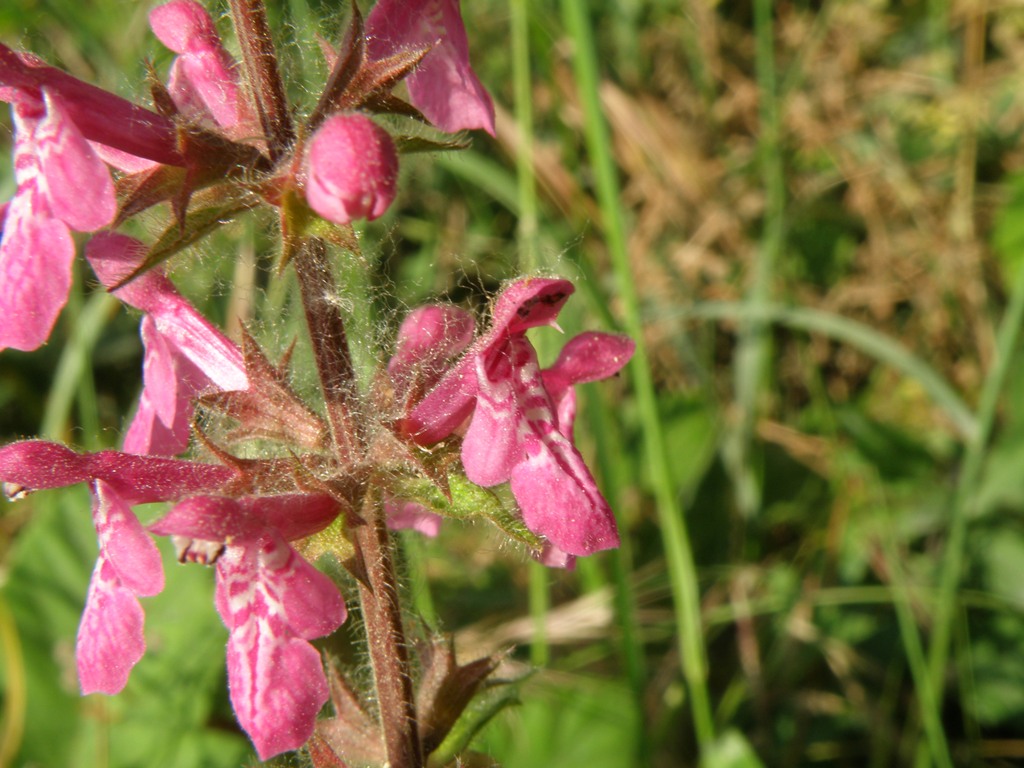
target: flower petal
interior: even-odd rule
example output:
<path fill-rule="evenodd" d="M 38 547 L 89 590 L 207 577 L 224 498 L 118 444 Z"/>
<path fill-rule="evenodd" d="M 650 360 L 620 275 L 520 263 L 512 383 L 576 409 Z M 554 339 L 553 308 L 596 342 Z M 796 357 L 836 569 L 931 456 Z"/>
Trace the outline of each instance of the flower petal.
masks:
<path fill-rule="evenodd" d="M 289 541 L 307 537 L 322 530 L 339 515 L 339 503 L 328 495 L 312 494 L 285 494 L 281 495 L 257 497 L 251 500 L 254 514 L 265 521 L 266 526 L 280 534 L 282 538 Z M 249 501 L 243 498 L 242 503 Z"/>
<path fill-rule="evenodd" d="M 494 108 L 491 99 L 470 66 L 467 36 L 462 19 L 458 0 L 379 0 L 371 11 L 366 24 L 370 56 L 376 59 L 383 59 L 405 48 L 430 47 L 430 51 L 407 80 L 411 100 L 435 126 L 449 133 L 479 128 L 495 135 Z"/>
<path fill-rule="evenodd" d="M 164 579 L 159 551 L 118 493 L 103 481 L 97 481 L 94 486 L 93 516 L 99 543 L 99 555 L 90 585 L 77 639 L 76 654 L 80 685 L 83 693 L 99 692 L 114 694 L 123 689 L 131 670 L 144 654 L 143 612 L 137 597 L 157 594 L 163 589 Z"/>
<path fill-rule="evenodd" d="M 549 539 L 556 547 L 566 553 L 579 556 L 618 546 L 619 539 L 613 514 L 578 452 L 560 432 L 553 430 L 542 437 L 534 436 L 525 441 L 526 459 L 512 468 L 511 488 L 521 509 L 524 521 L 530 530 Z"/>
<path fill-rule="evenodd" d="M 540 553 L 535 556 L 536 560 L 547 567 L 553 568 L 557 568 L 571 571 L 575 569 L 576 561 L 576 557 L 565 552 L 553 545 L 548 541 Z"/>
<path fill-rule="evenodd" d="M 172 165 L 184 166 L 184 159 L 177 150 L 177 129 L 171 120 L 44 64 L 41 60 L 26 54 L 17 54 L 7 46 L 0 44 L 0 87 L 0 95 L 6 100 L 13 88 L 21 92 L 40 93 L 42 88 L 59 95 L 64 108 L 84 138 L 116 148 L 133 155 Z"/>
<path fill-rule="evenodd" d="M 425 507 L 415 502 L 409 501 L 389 500 L 386 504 L 387 527 L 392 530 L 414 530 L 429 538 L 434 538 L 438 535 L 442 519 L 439 515 L 427 511 Z"/>
<path fill-rule="evenodd" d="M 252 538 L 267 530 L 272 530 L 286 540 L 303 538 L 321 530 L 338 516 L 338 504 L 331 496 L 310 494 L 288 494 L 282 495 L 236 499 L 227 497 L 207 496 L 193 496 L 177 504 L 162 518 L 150 526 L 150 531 L 158 535 L 175 535 L 204 540 L 226 542 L 232 537 Z"/>
<path fill-rule="evenodd" d="M 164 577 L 159 550 L 146 533 L 142 525 L 117 492 L 106 483 L 98 479 L 94 487 L 95 498 L 94 519 L 100 548 L 103 555 L 112 565 L 121 583 L 137 596 L 151 596 L 160 593 L 164 586 Z"/>
<path fill-rule="evenodd" d="M 562 388 L 577 384 L 601 380 L 614 375 L 626 365 L 635 351 L 635 342 L 627 336 L 598 332 L 584 332 L 571 339 L 563 348 L 556 362 L 544 372 L 545 384 L 551 392 L 553 387 Z"/>
<path fill-rule="evenodd" d="M 479 344 L 482 350 L 502 342 L 509 336 L 525 333 L 530 328 L 553 324 L 564 303 L 576 289 L 569 280 L 546 278 L 524 278 L 508 285 L 498 297 L 493 308 L 491 328 Z"/>
<path fill-rule="evenodd" d="M 261 574 L 284 612 L 290 629 L 297 635 L 305 639 L 311 639 L 327 635 L 339 627 L 348 618 L 345 604 L 337 587 L 330 578 L 307 562 L 279 536 L 264 536 L 261 542 L 258 555 Z"/>
<path fill-rule="evenodd" d="M 191 0 L 174 0 L 151 10 L 149 17 L 150 25 L 157 37 L 171 50 L 181 55 L 175 60 L 170 72 L 168 89 L 178 109 L 193 120 L 207 115 L 223 128 L 232 128 L 239 122 L 240 94 L 235 63 L 224 49 L 213 21 L 203 6 Z"/>
<path fill-rule="evenodd" d="M 299 747 L 312 736 L 316 716 L 328 697 L 328 688 L 318 651 L 296 635 L 287 621 L 292 617 L 280 598 L 293 599 L 291 578 L 300 572 L 289 567 L 291 548 L 279 538 L 268 537 L 260 541 L 242 542 L 229 548 L 218 562 L 218 608 L 230 630 L 227 657 L 230 697 L 240 724 L 249 735 L 262 759 Z M 305 621 L 305 608 L 293 608 L 292 612 L 302 614 L 300 618 Z M 279 567 L 275 560 L 284 552 L 285 563 Z"/>
<path fill-rule="evenodd" d="M 443 376 L 436 386 L 416 404 L 407 417 L 403 428 L 419 445 L 431 445 L 451 435 L 473 413 L 475 397 L 478 385 L 475 369 L 475 355 L 468 354 Z"/>
<path fill-rule="evenodd" d="M 453 306 L 430 305 L 415 309 L 407 315 L 400 326 L 396 342 L 396 350 L 388 364 L 389 373 L 395 380 L 407 380 L 417 377 L 419 386 L 432 387 L 440 376 L 444 364 L 463 352 L 473 341 L 475 322 L 471 313 Z"/>
<path fill-rule="evenodd" d="M 510 354 L 496 354 L 489 359 L 477 357 L 477 372 L 478 384 L 476 406 L 462 445 L 461 453 L 466 475 L 472 482 L 485 487 L 496 485 L 509 479 L 513 466 L 521 460 L 520 427 L 526 418 L 519 392 L 519 370 L 515 370 Z M 533 373 L 539 382 L 536 359 L 530 346 L 528 355 L 533 358 Z M 522 338 L 523 344 L 529 346 L 529 342 Z"/>
<path fill-rule="evenodd" d="M 571 282 L 562 279 L 528 278 L 511 283 L 496 300 L 491 328 L 476 341 L 464 357 L 442 377 L 438 384 L 418 403 L 407 416 L 405 429 L 420 445 L 431 445 L 448 436 L 464 422 L 473 411 L 473 401 L 477 394 L 478 385 L 477 358 L 491 359 L 502 353 L 509 339 L 537 326 L 552 324 L 564 303 L 575 289 Z"/>
<path fill-rule="evenodd" d="M 148 17 L 151 29 L 157 38 L 168 48 L 178 54 L 206 49 L 220 44 L 219 36 L 210 16 L 203 6 L 193 0 L 172 0 L 152 9 Z"/>
<path fill-rule="evenodd" d="M 11 483 L 28 490 L 62 487 L 95 479 L 108 483 L 128 505 L 178 499 L 197 493 L 214 492 L 236 476 L 236 472 L 229 467 L 148 456 L 141 456 L 113 451 L 104 451 L 93 454 L 79 454 L 64 446 L 50 442 L 29 440 L 17 442 L 0 447 L 0 482 Z"/>
<path fill-rule="evenodd" d="M 171 281 L 158 271 L 153 270 L 142 274 L 114 292 L 119 299 L 148 313 L 140 328 L 146 351 L 144 366 L 144 388 L 138 409 L 125 437 L 124 450 L 135 453 L 175 455 L 188 446 L 193 398 L 207 390 L 233 391 L 247 389 L 248 382 L 241 350 L 179 294 Z M 103 284 L 112 285 L 129 275 L 144 257 L 145 249 L 140 241 L 116 233 L 104 232 L 92 237 L 87 248 L 87 257 Z"/>
<path fill-rule="evenodd" d="M 345 224 L 360 218 L 376 219 L 386 211 L 395 198 L 398 169 L 397 151 L 389 134 L 363 114 L 335 114 L 323 122 L 310 141 L 306 159 L 307 166 L 306 197 L 311 208 L 322 217 L 339 224 Z"/>
<path fill-rule="evenodd" d="M 186 499 L 177 504 L 163 517 L 149 526 L 150 532 L 162 536 L 175 535 L 204 540 L 225 542 L 231 536 L 254 537 L 266 528 L 264 520 L 252 515 L 250 509 L 238 500 L 227 497 L 209 496 L 195 496 Z"/>
<path fill-rule="evenodd" d="M 155 161 L 130 154 L 121 150 L 96 142 L 90 142 L 90 146 L 101 160 L 111 166 L 126 173 L 138 173 L 151 170 L 160 164 Z"/>
<path fill-rule="evenodd" d="M 312 735 L 317 714 L 328 698 L 328 688 L 319 653 L 312 645 L 291 635 L 281 627 L 282 621 L 263 615 L 255 616 L 231 633 L 227 647 L 227 664 L 230 699 L 240 725 L 250 737 L 261 760 L 301 747 Z"/>
<path fill-rule="evenodd" d="M 71 267 L 75 253 L 74 243 L 65 224 L 51 217 L 40 193 L 32 186 L 23 186 L 8 206 L 0 248 L 0 313 L 4 319 L 0 323 L 0 349 L 13 348 L 25 351 L 33 350 L 45 343 L 67 298 L 71 283 Z"/>
<path fill-rule="evenodd" d="M 175 455 L 184 451 L 188 446 L 191 416 L 190 397 L 193 393 L 183 387 L 174 350 L 157 330 L 155 322 L 150 315 L 145 315 L 139 327 L 145 351 L 143 367 L 143 389 L 136 412 L 126 433 L 122 447 L 126 452 L 144 455 Z"/>
<path fill-rule="evenodd" d="M 194 118 L 208 117 L 223 129 L 231 129 L 240 123 L 241 95 L 234 63 L 219 45 L 215 50 L 190 53 L 179 58 L 173 65 L 168 87 L 173 100 L 182 113 Z"/>
<path fill-rule="evenodd" d="M 117 206 L 113 184 L 108 170 L 67 114 L 59 97 L 44 87 L 43 91 L 46 107 L 46 116 L 38 125 L 35 135 L 35 140 L 45 192 L 54 216 L 62 220 L 74 230 L 90 232 L 105 226 L 113 220 Z"/>
<path fill-rule="evenodd" d="M 557 410 L 559 430 L 571 441 L 576 411 L 576 396 L 573 385 L 600 380 L 616 374 L 631 358 L 635 349 L 635 342 L 626 336 L 596 332 L 585 332 L 575 337 L 566 344 L 553 366 L 542 372 L 544 387 L 548 392 Z"/>
<path fill-rule="evenodd" d="M 114 294 L 124 302 L 153 316 L 157 329 L 169 344 L 196 367 L 210 384 L 223 391 L 245 389 L 248 384 L 241 351 L 181 295 L 170 280 L 158 271 L 152 270 L 141 275 L 117 290 Z M 85 254 L 104 285 L 114 285 L 132 272 L 140 263 L 145 254 L 145 246 L 135 239 L 112 232 L 102 232 L 91 238 Z M 200 386 L 198 382 L 192 382 L 193 387 Z"/>
<path fill-rule="evenodd" d="M 89 587 L 85 609 L 79 627 L 76 645 L 76 658 L 80 688 L 83 694 L 99 692 L 111 695 L 118 693 L 124 688 L 131 670 L 144 654 L 143 611 L 135 595 L 120 583 L 114 567 L 102 554 L 97 561 Z"/>

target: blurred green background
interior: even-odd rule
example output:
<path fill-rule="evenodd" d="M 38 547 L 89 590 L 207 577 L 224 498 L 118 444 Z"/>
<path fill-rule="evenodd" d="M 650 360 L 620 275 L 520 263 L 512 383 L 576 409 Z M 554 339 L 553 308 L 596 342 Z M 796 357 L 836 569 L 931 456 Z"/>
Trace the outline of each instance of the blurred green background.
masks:
<path fill-rule="evenodd" d="M 486 726 L 474 747 L 504 766 L 1011 766 L 1024 760 L 1024 363 L 1019 332 L 1024 310 L 1024 7 L 971 0 L 713 3 L 700 0 L 466 0 L 463 10 L 476 69 L 498 106 L 498 138 L 476 135 L 467 152 L 404 157 L 401 195 L 390 213 L 363 232 L 365 271 L 353 269 L 346 284 L 362 359 L 372 362 L 403 308 L 441 297 L 480 306 L 502 281 L 522 271 L 570 275 L 580 286 L 560 321 L 568 335 L 590 328 L 628 332 L 643 343 L 635 364 L 616 380 L 582 387 L 578 442 L 619 517 L 624 547 L 583 561 L 573 573 L 545 571 L 483 526 L 446 525 L 437 541 L 403 536 L 408 598 L 429 625 L 452 632 L 466 657 L 516 645 L 503 673 L 520 681 L 498 695 L 519 699 Z M 0 511 L 0 767 L 256 766 L 227 704 L 222 654 L 226 635 L 212 606 L 210 572 L 168 562 L 168 589 L 146 602 L 149 652 L 120 696 L 79 698 L 74 677 L 73 640 L 95 552 L 86 491 L 42 492 Z M 116 308 L 82 266 L 76 287 L 49 346 L 33 354 L 0 354 L 0 433 L 6 441 L 39 433 L 87 449 L 116 446 L 139 387 L 138 318 Z M 0 9 L 0 41 L 37 52 L 82 78 L 145 101 L 145 58 L 164 74 L 171 57 L 147 32 L 147 4 L 117 0 L 7 0 Z M 174 279 L 215 319 L 244 317 L 277 352 L 302 333 L 290 283 L 258 269 L 273 262 L 273 221 L 250 215 L 171 262 Z M 278 0 L 270 5 L 298 110 L 310 107 L 324 75 L 314 32 L 335 37 L 346 10 L 339 0 Z M 14 193 L 8 152 L 0 158 L 0 200 Z M 561 346 L 556 331 L 535 338 L 547 360 Z M 158 212 L 134 230 L 153 239 Z M 274 765 L 304 765 L 301 755 Z"/>

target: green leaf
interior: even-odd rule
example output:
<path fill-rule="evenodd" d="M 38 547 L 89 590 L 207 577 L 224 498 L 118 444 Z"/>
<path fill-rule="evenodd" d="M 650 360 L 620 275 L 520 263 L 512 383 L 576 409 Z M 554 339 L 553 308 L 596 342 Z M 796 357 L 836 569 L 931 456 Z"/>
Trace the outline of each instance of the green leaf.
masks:
<path fill-rule="evenodd" d="M 492 490 L 475 485 L 460 473 L 451 473 L 447 478 L 450 499 L 436 483 L 424 478 L 404 478 L 395 481 L 393 488 L 398 497 L 418 502 L 431 511 L 444 517 L 465 520 L 480 518 L 487 519 L 510 537 L 536 551 L 543 549 L 543 541 L 527 528 L 519 512 L 506 506 Z"/>
<path fill-rule="evenodd" d="M 991 239 L 993 249 L 998 256 L 1006 282 L 1011 284 L 1014 275 L 1024 259 L 1024 174 L 1018 173 L 1008 179 L 1005 185 L 1008 194 L 1006 201 L 996 214 Z"/>

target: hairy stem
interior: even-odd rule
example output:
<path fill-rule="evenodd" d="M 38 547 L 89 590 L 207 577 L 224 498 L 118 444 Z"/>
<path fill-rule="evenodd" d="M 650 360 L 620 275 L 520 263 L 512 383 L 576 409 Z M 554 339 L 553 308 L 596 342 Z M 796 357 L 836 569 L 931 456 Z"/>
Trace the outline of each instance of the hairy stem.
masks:
<path fill-rule="evenodd" d="M 326 246 L 322 240 L 311 238 L 298 249 L 294 262 L 306 317 L 337 458 L 342 466 L 351 466 L 360 460 L 362 438 L 354 412 L 356 402 L 355 377 L 343 319 L 334 300 L 338 294 L 333 274 L 327 259 Z"/>
<path fill-rule="evenodd" d="M 267 140 L 271 160 L 276 162 L 294 139 L 294 131 L 274 46 L 262 0 L 230 0 L 231 14 L 241 50 L 244 73 L 249 86 L 249 94 Z"/>
<path fill-rule="evenodd" d="M 414 693 L 395 572 L 393 543 L 386 525 L 383 504 L 377 493 L 366 494 L 363 507 L 365 523 L 355 530 L 355 543 L 365 562 L 367 580 L 359 582 L 360 600 L 375 683 L 380 718 L 389 768 L 421 768 L 425 763 L 419 737 Z"/>
<path fill-rule="evenodd" d="M 373 672 L 384 743 L 390 768 L 421 768 L 424 764 L 416 717 L 415 700 L 394 564 L 394 543 L 387 528 L 382 500 L 371 482 L 362 502 L 363 521 L 352 529 L 354 543 L 363 565 L 359 586 L 360 600 Z M 365 437 L 359 427 L 355 377 L 342 315 L 335 300 L 338 293 L 323 241 L 312 237 L 302 245 L 293 259 L 330 426 L 335 453 L 341 468 L 357 468 L 363 461 Z"/>

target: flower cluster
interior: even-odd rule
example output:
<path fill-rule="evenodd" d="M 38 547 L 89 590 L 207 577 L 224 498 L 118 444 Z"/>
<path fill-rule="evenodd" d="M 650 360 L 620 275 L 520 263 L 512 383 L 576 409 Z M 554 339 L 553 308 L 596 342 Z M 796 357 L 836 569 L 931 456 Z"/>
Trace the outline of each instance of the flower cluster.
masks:
<path fill-rule="evenodd" d="M 326 244 L 357 248 L 349 222 L 382 216 L 396 197 L 400 144 L 375 116 L 391 113 L 451 133 L 474 128 L 494 133 L 494 106 L 470 66 L 458 0 L 378 0 L 364 23 L 356 9 L 339 50 L 323 45 L 332 73 L 303 126 L 293 124 L 254 4 L 233 6 L 244 62 L 228 55 L 208 12 L 193 0 L 173 0 L 152 10 L 149 23 L 159 40 L 176 54 L 165 83 L 153 85 L 153 109 L 133 104 L 0 44 L 0 98 L 13 105 L 16 194 L 0 211 L 0 348 L 34 349 L 45 343 L 68 296 L 76 232 L 92 232 L 83 253 L 100 283 L 141 316 L 144 386 L 120 450 L 85 454 L 57 444 L 29 439 L 0 448 L 0 481 L 8 498 L 79 483 L 89 484 L 99 548 L 75 647 L 81 692 L 117 694 L 146 650 L 141 599 L 161 592 L 165 578 L 153 536 L 171 538 L 180 560 L 216 568 L 215 606 L 228 630 L 227 665 L 231 705 L 262 759 L 303 746 L 315 735 L 318 712 L 345 687 L 329 683 L 313 640 L 333 633 L 347 618 L 340 586 L 303 557 L 340 538 L 354 554 L 338 560 L 356 577 L 374 665 L 385 763 L 404 748 L 421 754 L 439 743 L 493 664 L 456 666 L 450 654 L 435 654 L 441 671 L 424 675 L 418 696 L 435 731 L 404 743 L 394 733 L 409 732 L 413 703 L 397 701 L 409 676 L 402 643 L 387 644 L 402 632 L 385 524 L 435 534 L 442 517 L 489 516 L 549 564 L 570 566 L 574 558 L 618 546 L 615 519 L 573 442 L 575 385 L 615 375 L 633 354 L 632 341 L 612 334 L 584 333 L 570 340 L 552 367 L 542 370 L 526 332 L 554 322 L 574 286 L 561 278 L 525 278 L 509 283 L 495 299 L 488 328 L 478 335 L 473 315 L 455 306 L 431 305 L 409 312 L 371 393 L 359 393 L 348 354 L 342 315 L 327 295 L 333 285 Z M 180 294 L 161 264 L 220 222 L 261 204 L 275 209 L 281 220 L 282 261 L 296 270 L 324 401 L 321 407 L 307 403 L 290 386 L 289 359 L 273 364 L 246 331 L 237 345 Z M 171 210 L 165 233 L 151 246 L 113 230 L 128 218 L 163 202 Z M 363 733 L 373 718 L 335 698 L 336 718 Z M 153 502 L 168 502 L 167 513 L 146 528 L 131 508 Z M 197 427 L 195 409 L 228 425 L 219 442 Z M 486 489 L 507 482 L 518 505 L 511 509 Z M 257 458 L 235 447 L 255 438 L 272 447 Z M 374 737 L 357 747 L 378 756 L 382 743 Z M 391 92 L 404 79 L 408 101 Z"/>

